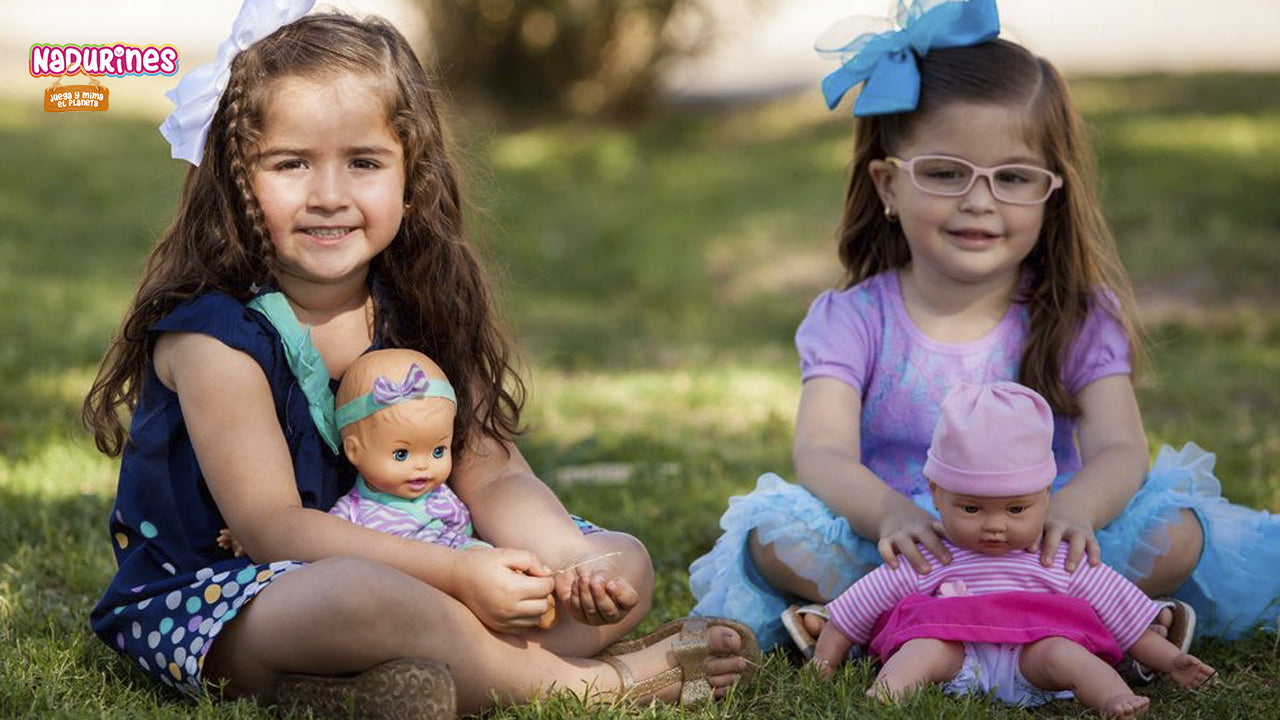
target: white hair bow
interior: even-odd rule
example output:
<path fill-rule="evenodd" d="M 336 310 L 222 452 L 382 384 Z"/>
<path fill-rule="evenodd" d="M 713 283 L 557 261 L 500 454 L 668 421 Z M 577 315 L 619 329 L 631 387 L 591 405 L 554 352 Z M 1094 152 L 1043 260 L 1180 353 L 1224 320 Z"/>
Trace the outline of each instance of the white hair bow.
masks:
<path fill-rule="evenodd" d="M 316 0 L 245 0 L 234 22 L 230 36 L 219 46 L 215 62 L 188 71 L 177 85 L 166 94 L 176 107 L 160 126 L 160 132 L 172 146 L 172 157 L 198 165 L 219 100 L 228 83 L 231 62 L 238 54 L 281 27 L 302 17 L 312 8 Z"/>

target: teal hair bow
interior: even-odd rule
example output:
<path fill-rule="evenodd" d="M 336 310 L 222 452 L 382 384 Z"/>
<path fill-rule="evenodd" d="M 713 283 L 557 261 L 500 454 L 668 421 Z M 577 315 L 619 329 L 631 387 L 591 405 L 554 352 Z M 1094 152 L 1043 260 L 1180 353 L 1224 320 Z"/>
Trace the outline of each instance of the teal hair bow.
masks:
<path fill-rule="evenodd" d="M 857 84 L 866 82 L 854 105 L 853 114 L 860 117 L 913 111 L 918 105 L 920 81 L 915 55 L 925 56 L 929 50 L 976 45 L 994 39 L 1000 30 L 995 0 L 956 0 L 941 2 L 934 0 L 900 0 L 897 5 L 896 21 L 886 32 L 867 31 L 868 25 L 877 24 L 883 29 L 888 20 L 858 17 L 848 18 L 832 27 L 819 38 L 815 48 L 820 54 L 836 57 L 844 64 L 822 80 L 821 87 L 829 108 L 834 109 L 843 97 Z M 852 35 L 853 39 L 839 43 Z"/>

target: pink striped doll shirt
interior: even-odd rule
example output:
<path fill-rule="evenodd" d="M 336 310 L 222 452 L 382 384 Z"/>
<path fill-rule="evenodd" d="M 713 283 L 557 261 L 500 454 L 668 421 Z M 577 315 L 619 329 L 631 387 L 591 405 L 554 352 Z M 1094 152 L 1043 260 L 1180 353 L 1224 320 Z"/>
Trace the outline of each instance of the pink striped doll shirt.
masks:
<path fill-rule="evenodd" d="M 1082 601 L 1092 608 L 1102 626 L 1113 637 L 1082 643 L 1106 659 L 1119 660 L 1114 651 L 1100 653 L 1096 646 L 1108 647 L 1111 639 L 1123 651 L 1137 641 L 1162 607 L 1108 565 L 1083 563 L 1071 574 L 1063 568 L 1069 546 L 1061 545 L 1051 567 L 1041 565 L 1038 554 L 1020 550 L 998 555 L 988 555 L 958 547 L 944 539 L 943 543 L 954 559 L 945 566 L 923 545 L 919 549 L 934 569 L 920 576 L 910 564 L 902 561 L 896 570 L 885 564 L 862 577 L 827 606 L 833 626 L 857 645 L 869 644 L 886 659 L 904 640 L 903 616 L 894 610 L 910 598 L 1000 595 L 1006 608 L 1019 608 L 1016 598 L 1018 593 L 1049 594 Z M 972 624 L 950 633 L 948 639 L 978 642 L 1010 642 L 1009 627 L 1027 628 L 1021 618 L 1010 618 L 999 627 Z M 1065 614 L 1058 616 L 1061 627 L 1039 628 L 1037 636 L 1020 636 L 1027 641 L 1056 634 L 1080 641 L 1080 632 L 1088 633 L 1088 624 Z M 926 603 L 922 614 L 917 607 L 909 624 L 928 623 L 931 614 L 940 619 L 948 614 L 929 611 L 930 604 Z M 1027 612 L 1036 612 L 1038 620 L 1054 619 L 1054 614 L 1029 603 Z M 896 642 L 879 642 L 885 634 L 895 635 Z M 938 636 L 916 632 L 915 636 Z"/>

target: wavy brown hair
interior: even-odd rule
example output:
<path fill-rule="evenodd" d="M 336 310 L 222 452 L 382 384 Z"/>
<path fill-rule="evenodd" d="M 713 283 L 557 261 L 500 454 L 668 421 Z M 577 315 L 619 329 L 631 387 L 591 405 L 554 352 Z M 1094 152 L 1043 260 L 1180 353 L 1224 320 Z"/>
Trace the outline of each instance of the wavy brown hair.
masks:
<path fill-rule="evenodd" d="M 511 339 L 495 315 L 489 281 L 465 233 L 458 176 L 450 160 L 432 83 L 405 38 L 386 21 L 317 13 L 285 26 L 234 58 L 228 83 L 211 125 L 200 165 L 188 170 L 175 219 L 148 258 L 139 287 L 106 354 L 81 412 L 101 452 L 120 455 L 129 440 L 120 410 L 134 410 L 154 345 L 148 329 L 178 305 L 200 294 L 217 291 L 247 302 L 255 285 L 277 285 L 277 265 L 258 201 L 252 192 L 251 174 L 273 83 L 284 77 L 323 79 L 350 72 L 367 78 L 384 91 L 388 122 L 404 148 L 407 208 L 397 236 L 370 266 L 382 289 L 374 295 L 375 334 L 388 346 L 416 349 L 434 359 L 454 382 L 460 406 L 474 411 L 457 413 L 454 450 L 460 453 L 476 430 L 499 441 L 516 437 L 526 388 L 516 372 Z"/>
<path fill-rule="evenodd" d="M 868 165 L 895 153 L 927 114 L 952 102 L 1008 105 L 1025 109 L 1032 144 L 1039 144 L 1051 170 L 1064 177 L 1064 186 L 1047 200 L 1039 240 L 1022 264 L 1030 278 L 1014 300 L 1029 305 L 1029 333 L 1019 365 L 1019 382 L 1040 392 L 1059 414 L 1079 415 L 1079 405 L 1063 385 L 1061 367 L 1090 310 L 1096 306 L 1114 315 L 1124 328 L 1137 373 L 1143 358 L 1141 335 L 1133 320 L 1133 295 L 1095 192 L 1095 164 L 1082 123 L 1070 99 L 1065 82 L 1053 65 L 1014 43 L 999 39 L 976 46 L 932 51 L 918 60 L 921 78 L 920 101 L 916 112 L 859 118 L 856 123 L 853 157 L 838 241 L 840 259 L 846 271 L 845 288 L 881 272 L 906 266 L 912 259 L 900 226 L 885 217 Z"/>

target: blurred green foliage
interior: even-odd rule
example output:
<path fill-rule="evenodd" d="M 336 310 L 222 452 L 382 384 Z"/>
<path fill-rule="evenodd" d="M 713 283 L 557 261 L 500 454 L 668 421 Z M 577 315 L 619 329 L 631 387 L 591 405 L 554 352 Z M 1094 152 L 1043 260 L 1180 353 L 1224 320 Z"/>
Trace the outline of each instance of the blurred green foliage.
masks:
<path fill-rule="evenodd" d="M 649 108 L 662 69 L 669 60 L 699 51 L 705 44 L 710 26 L 703 11 L 706 0 L 421 0 L 419 4 L 428 20 L 432 54 L 442 75 L 458 95 L 478 95 L 509 112 L 630 115 Z"/>

